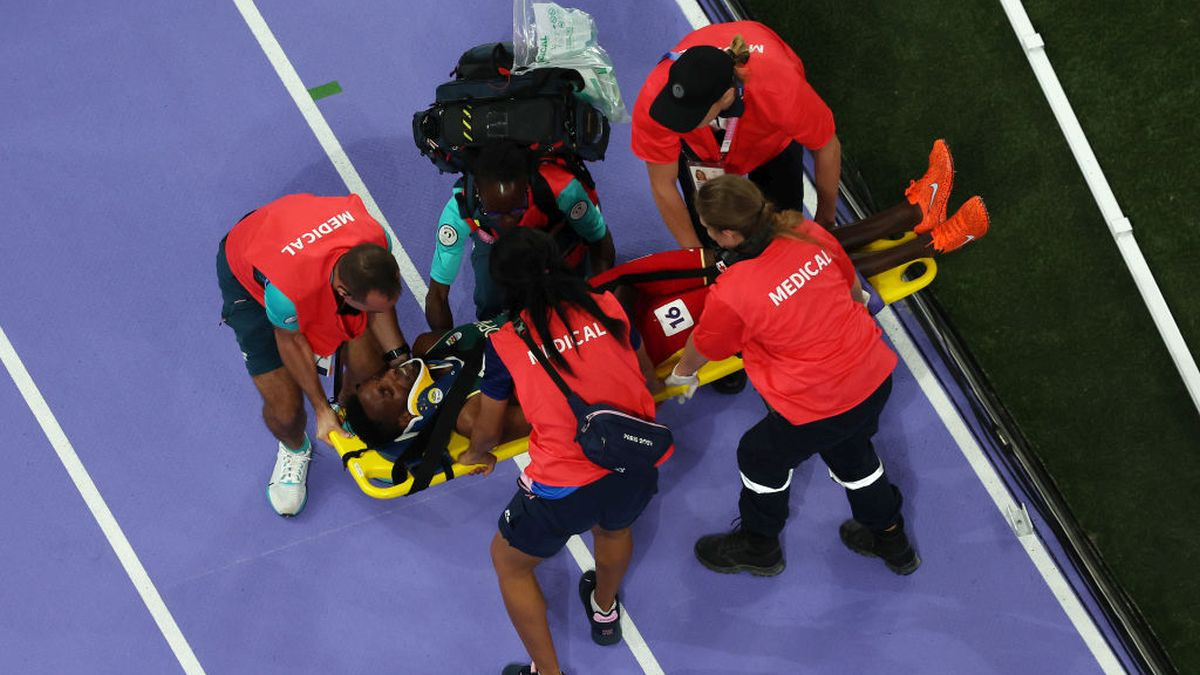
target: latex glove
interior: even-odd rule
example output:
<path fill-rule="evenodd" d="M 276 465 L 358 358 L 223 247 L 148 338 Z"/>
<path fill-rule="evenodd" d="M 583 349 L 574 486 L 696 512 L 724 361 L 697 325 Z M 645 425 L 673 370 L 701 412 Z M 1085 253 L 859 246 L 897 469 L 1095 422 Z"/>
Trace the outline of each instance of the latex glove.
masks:
<path fill-rule="evenodd" d="M 690 375 L 680 375 L 674 368 L 670 375 L 665 379 L 664 383 L 667 388 L 681 386 L 685 387 L 685 391 L 677 396 L 676 400 L 681 404 L 691 399 L 699 385 L 698 375 L 694 373 Z"/>

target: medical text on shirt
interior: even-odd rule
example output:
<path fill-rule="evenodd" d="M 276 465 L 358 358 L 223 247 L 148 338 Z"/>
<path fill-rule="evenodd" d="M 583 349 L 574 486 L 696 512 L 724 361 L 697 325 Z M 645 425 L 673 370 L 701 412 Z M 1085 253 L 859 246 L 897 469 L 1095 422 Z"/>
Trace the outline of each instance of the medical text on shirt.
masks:
<path fill-rule="evenodd" d="M 566 334 L 553 339 L 553 346 L 560 354 L 581 347 L 589 341 L 608 335 L 599 322 L 594 322 L 590 325 L 586 325 L 581 329 L 573 330 L 570 335 Z M 526 351 L 531 364 L 536 364 L 537 360 L 532 351 Z M 550 356 L 545 344 L 539 346 L 545 356 Z"/>
<path fill-rule="evenodd" d="M 292 256 L 298 251 L 303 249 L 305 244 L 312 244 L 347 223 L 355 220 L 349 211 L 344 211 L 321 223 L 307 232 L 303 233 L 280 250 L 281 253 L 287 253 Z"/>
<path fill-rule="evenodd" d="M 801 289 L 808 281 L 820 274 L 822 270 L 832 264 L 832 258 L 826 251 L 822 250 L 811 259 L 807 260 L 794 272 L 785 277 L 776 287 L 773 291 L 769 291 L 768 296 L 774 306 L 778 306 Z"/>

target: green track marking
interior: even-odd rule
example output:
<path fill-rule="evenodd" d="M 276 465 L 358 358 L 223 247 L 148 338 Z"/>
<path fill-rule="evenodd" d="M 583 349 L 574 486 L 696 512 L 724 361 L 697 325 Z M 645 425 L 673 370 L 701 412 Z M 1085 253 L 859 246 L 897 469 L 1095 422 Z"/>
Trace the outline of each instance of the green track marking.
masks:
<path fill-rule="evenodd" d="M 340 85 L 336 80 L 311 88 L 307 90 L 314 101 L 343 92 Z"/>

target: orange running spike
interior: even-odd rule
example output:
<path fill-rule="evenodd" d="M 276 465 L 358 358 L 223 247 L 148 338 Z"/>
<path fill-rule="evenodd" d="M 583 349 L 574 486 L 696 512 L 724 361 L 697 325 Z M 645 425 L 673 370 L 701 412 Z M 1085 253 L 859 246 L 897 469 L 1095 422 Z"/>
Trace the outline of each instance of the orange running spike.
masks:
<path fill-rule="evenodd" d="M 905 193 L 907 200 L 921 209 L 923 219 L 913 230 L 919 234 L 928 232 L 946 220 L 947 203 L 952 188 L 954 175 L 953 160 L 949 149 L 944 139 L 936 139 L 929 156 L 929 165 L 926 173 L 921 179 L 911 182 Z"/>

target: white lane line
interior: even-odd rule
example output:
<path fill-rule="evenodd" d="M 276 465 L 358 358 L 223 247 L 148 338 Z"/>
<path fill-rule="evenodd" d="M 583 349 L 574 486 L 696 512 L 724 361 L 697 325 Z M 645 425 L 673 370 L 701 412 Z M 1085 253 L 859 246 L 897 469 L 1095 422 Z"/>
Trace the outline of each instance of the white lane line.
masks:
<path fill-rule="evenodd" d="M 636 626 L 626 606 L 622 603 L 620 620 L 622 635 L 622 641 L 630 650 L 645 673 L 649 675 L 666 675 L 664 671 Z M 579 535 L 575 535 L 568 540 L 567 547 L 581 571 L 595 570 L 595 560 Z M 530 464 L 527 452 L 513 458 L 521 472 Z"/>
<path fill-rule="evenodd" d="M 394 246 L 393 254 L 399 265 L 402 276 L 417 303 L 424 309 L 427 285 L 401 244 L 399 239 L 381 211 L 293 66 L 252 0 L 233 0 L 236 6 L 290 95 L 330 160 L 349 190 L 362 198 L 368 211 L 390 233 Z"/>
<path fill-rule="evenodd" d="M 887 307 L 876 316 L 879 322 L 892 341 L 896 349 L 1003 517 L 1022 507 L 1015 501 L 928 364 L 891 307 Z M 1125 670 L 1067 580 L 1038 537 L 1032 534 L 1017 538 L 1079 634 L 1105 673 L 1119 674 Z"/>
<path fill-rule="evenodd" d="M 694 30 L 711 24 L 707 16 L 696 0 L 676 0 L 677 5 Z"/>
<path fill-rule="evenodd" d="M 204 671 L 138 557 L 74 449 L 2 328 L 0 328 L 0 359 L 48 439 L 128 576 L 184 671 L 190 674 L 202 674 Z"/>
<path fill-rule="evenodd" d="M 999 0 L 1035 74 L 1085 180 L 1088 185 L 1133 280 L 1143 299 L 1198 412 L 1200 412 L 1200 370 L 1184 339 L 1134 236 L 1131 223 L 1123 213 L 1099 164 L 1045 51 L 1044 41 L 1034 29 L 1021 0 Z"/>

